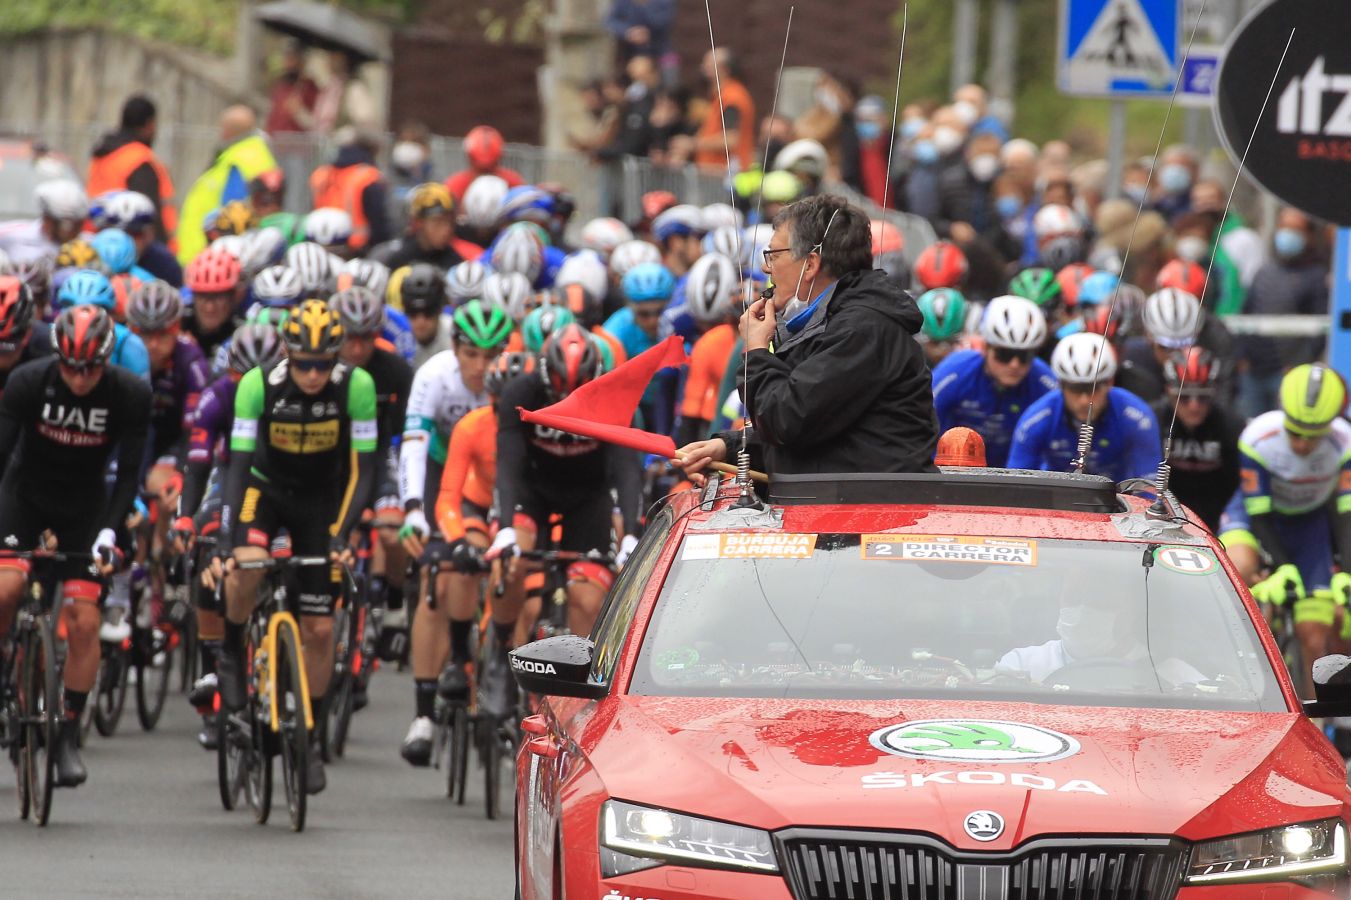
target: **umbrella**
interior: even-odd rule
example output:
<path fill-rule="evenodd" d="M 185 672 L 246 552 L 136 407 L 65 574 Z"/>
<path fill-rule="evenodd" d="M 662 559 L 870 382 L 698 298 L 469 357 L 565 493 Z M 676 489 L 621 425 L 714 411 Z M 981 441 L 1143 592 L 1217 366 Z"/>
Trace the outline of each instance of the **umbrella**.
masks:
<path fill-rule="evenodd" d="M 307 0 L 281 0 L 256 7 L 254 14 L 258 20 L 269 27 L 297 38 L 308 44 L 331 50 L 345 51 L 365 60 L 385 60 L 389 59 L 388 38 L 381 27 L 359 16 L 333 5 Z"/>

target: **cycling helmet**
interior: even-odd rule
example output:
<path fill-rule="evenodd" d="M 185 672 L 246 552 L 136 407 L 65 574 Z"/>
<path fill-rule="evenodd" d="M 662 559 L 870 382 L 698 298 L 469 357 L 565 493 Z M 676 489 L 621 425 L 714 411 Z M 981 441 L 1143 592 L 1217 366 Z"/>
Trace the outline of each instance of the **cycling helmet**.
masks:
<path fill-rule="evenodd" d="M 718 253 L 732 260 L 740 260 L 742 256 L 743 233 L 741 229 L 731 226 L 720 226 L 706 234 L 702 242 L 702 253 Z"/>
<path fill-rule="evenodd" d="M 367 287 L 354 285 L 336 293 L 329 299 L 329 305 L 338 315 L 345 335 L 357 337 L 369 336 L 379 333 L 385 324 L 385 309 L 381 296 Z"/>
<path fill-rule="evenodd" d="M 179 325 L 183 311 L 183 304 L 180 292 L 165 281 L 153 280 L 142 284 L 131 292 L 127 306 L 127 320 L 129 325 L 138 332 L 155 332 Z"/>
<path fill-rule="evenodd" d="M 77 182 L 66 179 L 54 179 L 39 183 L 34 190 L 34 195 L 42 217 L 60 221 L 81 221 L 90 215 L 90 205 L 84 190 Z"/>
<path fill-rule="evenodd" d="M 1279 390 L 1281 409 L 1285 416 L 1285 429 L 1304 437 L 1315 437 L 1328 434 L 1331 430 L 1333 421 L 1343 414 L 1347 405 L 1347 389 L 1344 381 L 1336 371 L 1320 363 L 1297 365 L 1282 378 Z"/>
<path fill-rule="evenodd" d="M 1096 271 L 1085 263 L 1072 263 L 1059 269 L 1056 275 L 1056 281 L 1060 289 L 1060 295 L 1065 306 L 1071 308 L 1076 307 L 1079 302 L 1079 297 L 1083 282 Z"/>
<path fill-rule="evenodd" d="M 582 250 L 569 255 L 564 259 L 557 272 L 554 281 L 555 288 L 573 284 L 580 284 L 588 291 L 598 296 L 604 295 L 608 289 L 608 277 L 606 264 L 594 251 Z"/>
<path fill-rule="evenodd" d="M 1079 217 L 1070 207 L 1060 204 L 1047 204 L 1039 209 L 1033 219 L 1033 230 L 1039 244 L 1065 236 L 1081 237 L 1083 233 L 1083 224 Z"/>
<path fill-rule="evenodd" d="M 706 230 L 713 230 L 728 227 L 740 230 L 744 225 L 744 216 L 740 210 L 725 202 L 716 202 L 705 205 L 701 210 L 703 225 Z"/>
<path fill-rule="evenodd" d="M 1167 388 L 1173 392 L 1182 391 L 1193 393 L 1214 392 L 1224 374 L 1224 366 L 1221 359 L 1202 347 L 1195 346 L 1187 350 L 1173 353 L 1162 368 Z"/>
<path fill-rule="evenodd" d="M 438 216 L 450 216 L 454 211 L 454 201 L 449 191 L 443 184 L 436 182 L 426 182 L 413 187 L 408 195 L 409 215 L 411 219 L 417 219 Z"/>
<path fill-rule="evenodd" d="M 562 306 L 547 304 L 537 308 L 527 315 L 522 325 L 522 337 L 526 350 L 533 354 L 538 354 L 549 335 L 563 327 L 575 323 L 576 319 L 570 310 Z"/>
<path fill-rule="evenodd" d="M 1101 271 L 1096 271 L 1083 280 L 1079 287 L 1078 305 L 1110 304 L 1120 282 L 1119 276 L 1109 272 Z"/>
<path fill-rule="evenodd" d="M 228 365 L 231 371 L 239 375 L 243 375 L 255 367 L 260 367 L 267 371 L 277 364 L 284 355 L 285 348 L 280 333 L 275 325 L 261 323 L 247 323 L 237 328 L 229 342 Z"/>
<path fill-rule="evenodd" d="M 448 298 L 452 304 L 458 304 L 481 295 L 484 282 L 490 273 L 484 264 L 476 260 L 467 260 L 452 266 L 441 280 L 439 271 L 436 273 L 438 280 L 444 281 L 438 300 L 438 308 Z M 430 272 L 419 276 L 419 281 L 432 276 Z M 431 288 L 427 287 L 427 294 L 431 296 Z M 405 289 L 405 303 L 407 303 L 407 290 Z M 404 279 L 406 286 L 408 278 Z"/>
<path fill-rule="evenodd" d="M 89 206 L 89 216 L 95 229 L 100 230 L 109 227 L 116 227 L 131 232 L 138 232 L 154 223 L 157 212 L 154 202 L 144 195 L 131 190 L 118 190 L 99 195 Z"/>
<path fill-rule="evenodd" d="M 355 258 L 344 263 L 339 279 L 347 282 L 339 287 L 361 286 L 373 291 L 382 302 L 387 290 L 390 274 L 389 267 L 379 261 L 361 258 Z"/>
<path fill-rule="evenodd" d="M 1201 322 L 1202 309 L 1200 302 L 1194 295 L 1176 288 L 1164 288 L 1146 298 L 1143 316 L 1144 327 L 1153 342 L 1168 349 L 1182 349 L 1193 344 Z"/>
<path fill-rule="evenodd" d="M 250 203 L 244 200 L 231 200 L 215 212 L 212 225 L 204 230 L 221 235 L 242 235 L 257 225 L 257 218 Z"/>
<path fill-rule="evenodd" d="M 1064 337 L 1053 349 L 1050 365 L 1057 379 L 1063 384 L 1107 384 L 1114 378 L 1117 370 L 1116 353 L 1103 335 L 1081 332 Z"/>
<path fill-rule="evenodd" d="M 669 301 L 674 293 L 676 281 L 669 269 L 659 263 L 644 263 L 629 270 L 622 279 L 621 288 L 626 299 L 633 303 L 656 301 Z"/>
<path fill-rule="evenodd" d="M 775 170 L 766 174 L 761 182 L 760 189 L 761 198 L 764 202 L 786 204 L 800 199 L 803 193 L 803 186 L 799 178 L 791 172 L 782 170 Z"/>
<path fill-rule="evenodd" d="M 1043 309 L 1052 309 L 1058 304 L 1062 287 L 1051 269 L 1040 267 L 1031 267 L 1018 272 L 1009 283 L 1009 293 L 1030 300 Z"/>
<path fill-rule="evenodd" d="M 474 179 L 466 189 L 462 201 L 462 207 L 465 224 L 472 228 L 486 230 L 494 228 L 500 220 L 501 210 L 504 199 L 509 190 L 508 182 L 498 176 L 484 174 Z"/>
<path fill-rule="evenodd" d="M 1084 330 L 1092 334 L 1106 335 L 1108 340 L 1115 343 L 1121 334 L 1121 321 L 1114 313 L 1111 304 L 1104 303 L 1093 305 L 1085 309 L 1082 318 Z"/>
<path fill-rule="evenodd" d="M 741 260 L 742 266 L 751 269 L 753 273 L 761 272 L 760 263 L 763 258 L 762 251 L 769 246 L 774 231 L 773 226 L 766 222 L 746 227 Z"/>
<path fill-rule="evenodd" d="M 492 396 L 498 396 L 507 382 L 520 375 L 534 372 L 536 359 L 535 354 L 520 352 L 500 354 L 489 367 L 485 377 L 485 391 Z"/>
<path fill-rule="evenodd" d="M 1073 236 L 1062 236 L 1050 240 L 1040 248 L 1039 253 L 1040 262 L 1046 266 L 1058 270 L 1075 263 L 1082 263 L 1085 255 L 1085 246 L 1082 238 Z"/>
<path fill-rule="evenodd" d="M 967 276 L 969 265 L 964 252 L 956 245 L 947 241 L 938 241 L 925 248 L 920 254 L 915 263 L 914 274 L 926 290 L 944 287 L 959 287 Z"/>
<path fill-rule="evenodd" d="M 646 263 L 661 263 L 661 251 L 654 245 L 648 242 L 640 240 L 631 240 L 620 244 L 611 254 L 609 260 L 609 270 L 617 278 L 622 279 L 629 270 L 638 265 Z"/>
<path fill-rule="evenodd" d="M 281 232 L 288 247 L 303 240 L 303 217 L 294 213 L 286 212 L 277 212 L 262 218 L 259 223 L 260 229 L 272 228 Z"/>
<path fill-rule="evenodd" d="M 2 275 L 0 279 L 0 343 L 13 344 L 30 329 L 34 317 L 35 305 L 32 294 L 27 284 L 14 275 Z M 2 352 L 11 352 L 15 348 L 11 346 Z"/>
<path fill-rule="evenodd" d="M 475 169 L 482 171 L 488 171 L 496 168 L 501 159 L 503 148 L 503 138 L 495 128 L 487 125 L 480 125 L 472 128 L 464 138 L 463 148 L 470 165 Z"/>
<path fill-rule="evenodd" d="M 523 185 L 509 189 L 503 197 L 498 210 L 499 219 L 506 222 L 531 222 L 542 225 L 549 222 L 555 211 L 554 197 L 545 190 L 535 185 Z"/>
<path fill-rule="evenodd" d="M 96 267 L 101 270 L 106 269 L 106 265 L 102 260 L 90 242 L 80 238 L 75 238 L 62 244 L 57 252 L 56 263 L 59 268 L 92 268 Z"/>
<path fill-rule="evenodd" d="M 669 191 L 661 190 L 655 190 L 644 193 L 640 199 L 640 206 L 644 220 L 650 221 L 664 211 L 676 205 L 678 200 L 675 194 Z"/>
<path fill-rule="evenodd" d="M 899 226 L 882 219 L 873 219 L 869 222 L 872 241 L 872 253 L 874 257 L 892 253 L 901 253 L 904 249 L 904 238 Z"/>
<path fill-rule="evenodd" d="M 60 360 L 67 365 L 79 369 L 100 366 L 106 363 L 112 352 L 115 341 L 114 323 L 107 310 L 98 306 L 81 305 L 65 309 L 57 318 L 52 330 L 53 347 Z"/>
<path fill-rule="evenodd" d="M 232 291 L 238 286 L 241 275 L 241 267 L 236 256 L 220 249 L 210 247 L 201 252 L 190 264 L 185 275 L 186 286 L 194 293 L 220 293 Z"/>
<path fill-rule="evenodd" d="M 536 186 L 550 195 L 551 199 L 552 227 L 563 228 L 575 213 L 576 209 L 576 198 L 566 186 L 558 182 L 541 182 Z"/>
<path fill-rule="evenodd" d="M 282 334 L 289 352 L 328 355 L 335 355 L 343 342 L 344 332 L 339 315 L 320 299 L 307 299 L 297 306 L 292 312 L 283 328 Z"/>
<path fill-rule="evenodd" d="M 1037 350 L 1045 343 L 1047 335 L 1046 319 L 1040 309 L 1031 301 L 1021 297 L 1005 295 L 991 300 L 985 310 L 981 325 L 981 336 L 988 346 L 1013 350 Z"/>
<path fill-rule="evenodd" d="M 962 335 L 965 329 L 967 314 L 967 304 L 963 295 L 957 290 L 950 288 L 938 288 L 926 292 L 918 298 L 917 303 L 924 319 L 921 334 L 932 342 L 939 343 L 954 341 Z"/>
<path fill-rule="evenodd" d="M 499 305 L 506 310 L 513 321 L 520 322 L 528 312 L 528 306 L 532 293 L 531 284 L 525 276 L 515 272 L 509 273 L 492 272 L 483 280 L 482 297 L 486 302 Z"/>
<path fill-rule="evenodd" d="M 1117 288 L 1114 300 L 1111 305 L 1114 310 L 1114 321 L 1119 322 L 1118 337 L 1125 338 L 1138 334 L 1145 304 L 1147 298 L 1143 290 L 1136 285 L 1122 282 Z"/>
<path fill-rule="evenodd" d="M 208 249 L 225 252 L 237 260 L 241 258 L 247 248 L 249 241 L 244 235 L 222 235 L 214 239 L 208 246 Z"/>
<path fill-rule="evenodd" d="M 1204 296 L 1207 281 L 1206 270 L 1195 262 L 1177 259 L 1165 264 L 1156 277 L 1156 288 L 1177 288 L 1198 297 Z"/>
<path fill-rule="evenodd" d="M 306 240 L 324 247 L 347 246 L 353 234 L 353 224 L 351 215 L 343 209 L 333 208 L 320 208 L 312 211 L 304 219 L 304 235 Z"/>
<path fill-rule="evenodd" d="M 50 291 L 53 268 L 53 259 L 49 256 L 40 256 L 10 264 L 10 273 L 16 276 L 28 286 L 34 297 L 35 301 L 45 298 Z"/>
<path fill-rule="evenodd" d="M 248 187 L 250 197 L 268 197 L 280 204 L 284 198 L 285 188 L 285 174 L 282 168 L 274 168 L 263 172 L 251 180 Z"/>
<path fill-rule="evenodd" d="M 553 303 L 570 311 L 578 323 L 585 329 L 589 330 L 601 324 L 604 311 L 601 297 L 579 284 L 568 284 L 557 287 L 553 293 Z"/>
<path fill-rule="evenodd" d="M 730 258 L 718 253 L 706 253 L 697 259 L 688 273 L 684 295 L 689 313 L 699 325 L 709 327 L 721 323 L 733 315 L 736 300 L 742 287 L 740 272 Z"/>
<path fill-rule="evenodd" d="M 244 242 L 239 257 L 241 268 L 241 273 L 246 280 L 251 280 L 265 268 L 277 264 L 284 256 L 287 245 L 286 237 L 280 229 L 273 227 L 262 227 L 243 236 Z"/>
<path fill-rule="evenodd" d="M 816 140 L 805 138 L 793 141 L 784 146 L 775 157 L 772 168 L 776 170 L 785 170 L 808 175 L 818 180 L 824 177 L 828 164 L 828 155 L 824 146 Z"/>
<path fill-rule="evenodd" d="M 137 253 L 135 242 L 126 232 L 116 228 L 108 228 L 97 233 L 90 239 L 89 244 L 108 268 L 112 274 L 122 274 L 130 271 L 137 261 Z"/>
<path fill-rule="evenodd" d="M 588 336 L 591 341 L 598 351 L 600 355 L 601 374 L 611 371 L 615 365 L 614 352 L 610 344 L 601 336 L 588 331 Z"/>
<path fill-rule="evenodd" d="M 57 296 L 57 306 L 62 310 L 73 306 L 90 305 L 98 306 L 112 313 L 116 307 L 116 297 L 112 284 L 106 276 L 99 272 L 87 269 L 74 272 L 62 285 Z"/>
<path fill-rule="evenodd" d="M 539 360 L 539 371 L 550 396 L 556 402 L 564 399 L 583 385 L 594 380 L 602 371 L 602 361 L 600 352 L 588 335 L 579 325 L 571 324 L 553 333 L 544 344 Z"/>
<path fill-rule="evenodd" d="M 689 204 L 678 204 L 662 212 L 653 219 L 650 232 L 660 244 L 676 236 L 701 235 L 707 230 L 704 224 L 702 211 L 699 207 Z"/>
<path fill-rule="evenodd" d="M 611 217 L 601 217 L 590 220 L 582 227 L 579 237 L 579 246 L 592 250 L 608 258 L 621 244 L 634 239 L 631 231 L 621 220 Z"/>
<path fill-rule="evenodd" d="M 532 285 L 539 277 L 543 266 L 543 255 L 544 245 L 535 230 L 525 223 L 518 222 L 511 225 L 503 232 L 492 249 L 491 258 L 491 265 L 494 270 L 501 273 L 518 273 L 524 275 Z"/>
<path fill-rule="evenodd" d="M 285 264 L 298 273 L 306 294 L 311 295 L 325 294 L 334 275 L 333 256 L 323 247 L 316 243 L 305 241 L 292 246 L 286 251 Z"/>
<path fill-rule="evenodd" d="M 252 280 L 252 297 L 260 303 L 270 306 L 291 306 L 298 302 L 306 292 L 299 275 L 292 269 L 283 265 L 274 265 L 264 269 Z"/>
<path fill-rule="evenodd" d="M 456 310 L 452 318 L 455 341 L 466 343 L 488 350 L 497 349 L 506 343 L 514 327 L 512 319 L 501 305 L 483 300 L 470 300 Z"/>
<path fill-rule="evenodd" d="M 255 305 L 249 312 L 246 320 L 247 324 L 259 324 L 273 329 L 280 335 L 290 318 L 291 308 L 283 307 L 272 307 L 260 305 Z"/>

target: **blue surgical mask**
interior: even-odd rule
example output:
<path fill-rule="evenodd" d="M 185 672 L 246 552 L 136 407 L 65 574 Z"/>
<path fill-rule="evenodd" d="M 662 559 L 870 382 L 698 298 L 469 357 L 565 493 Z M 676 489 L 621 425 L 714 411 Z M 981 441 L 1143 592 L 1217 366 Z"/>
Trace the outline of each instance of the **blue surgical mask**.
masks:
<path fill-rule="evenodd" d="M 933 142 L 929 140 L 917 140 L 912 147 L 912 152 L 916 161 L 922 164 L 929 165 L 936 163 L 939 159 L 940 154 L 937 148 Z"/>
<path fill-rule="evenodd" d="M 1162 187 L 1168 194 L 1179 194 L 1189 189 L 1191 185 L 1191 172 L 1184 164 L 1167 164 L 1160 170 L 1159 180 Z"/>
<path fill-rule="evenodd" d="M 881 135 L 882 127 L 879 122 L 867 120 L 861 120 L 856 123 L 857 133 L 860 139 L 867 141 L 875 140 Z"/>
<path fill-rule="evenodd" d="M 1146 186 L 1142 184 L 1131 184 L 1123 186 L 1123 192 L 1124 196 L 1137 205 L 1145 198 L 1147 191 Z"/>
<path fill-rule="evenodd" d="M 913 117 L 902 122 L 900 129 L 902 137 L 908 140 L 916 137 L 926 124 L 926 120 L 917 117 Z"/>
<path fill-rule="evenodd" d="M 1001 218 L 1006 219 L 1010 219 L 1018 215 L 1023 209 L 1023 202 L 1017 195 L 1001 195 L 996 199 L 995 204 L 996 209 Z"/>
<path fill-rule="evenodd" d="M 1281 228 L 1275 232 L 1273 240 L 1277 255 L 1285 259 L 1292 259 L 1301 255 L 1307 247 L 1307 238 L 1303 233 L 1295 229 Z"/>

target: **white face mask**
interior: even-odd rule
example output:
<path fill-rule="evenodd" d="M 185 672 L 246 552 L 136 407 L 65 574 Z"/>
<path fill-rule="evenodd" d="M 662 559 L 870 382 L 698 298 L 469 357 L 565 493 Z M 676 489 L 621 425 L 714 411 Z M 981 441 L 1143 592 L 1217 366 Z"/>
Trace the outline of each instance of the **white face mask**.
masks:
<path fill-rule="evenodd" d="M 1185 236 L 1176 242 L 1175 249 L 1178 257 L 1184 260 L 1198 263 L 1205 259 L 1209 249 L 1209 244 L 1205 239 L 1194 236 Z"/>
<path fill-rule="evenodd" d="M 1086 605 L 1064 606 L 1060 611 L 1056 629 L 1063 643 L 1066 654 L 1075 659 L 1089 659 L 1104 656 L 1113 646 L 1116 639 L 1114 632 L 1117 613 Z"/>
<path fill-rule="evenodd" d="M 420 167 L 426 158 L 425 150 L 420 144 L 409 141 L 403 141 L 395 144 L 391 150 L 391 161 L 394 166 L 410 172 Z"/>
<path fill-rule="evenodd" d="M 935 146 L 941 154 L 946 155 L 954 151 L 960 147 L 963 141 L 963 136 L 958 130 L 949 126 L 937 126 L 934 130 L 932 139 Z"/>
<path fill-rule="evenodd" d="M 978 108 L 970 101 L 963 100 L 955 102 L 952 106 L 952 109 L 955 115 L 965 124 L 969 127 L 977 121 L 979 114 Z"/>
<path fill-rule="evenodd" d="M 968 164 L 970 172 L 978 181 L 987 182 L 992 181 L 1000 169 L 1000 163 L 998 157 L 992 154 L 980 154 L 970 159 Z"/>

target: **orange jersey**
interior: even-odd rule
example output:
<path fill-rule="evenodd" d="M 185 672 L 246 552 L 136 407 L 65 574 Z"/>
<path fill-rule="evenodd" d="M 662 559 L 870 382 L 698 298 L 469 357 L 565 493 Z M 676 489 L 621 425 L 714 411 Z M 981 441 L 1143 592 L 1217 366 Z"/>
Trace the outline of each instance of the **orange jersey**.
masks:
<path fill-rule="evenodd" d="M 525 347 L 522 335 L 520 329 L 516 328 L 511 332 L 504 352 L 511 353 L 521 352 L 525 351 Z"/>
<path fill-rule="evenodd" d="M 736 342 L 736 329 L 730 324 L 722 324 L 714 327 L 699 338 L 691 352 L 681 411 L 683 417 L 711 422 L 717 415 L 718 391 Z"/>
<path fill-rule="evenodd" d="M 627 361 L 627 353 L 622 343 L 602 327 L 598 325 L 591 328 L 591 334 L 595 335 L 605 342 L 610 348 L 613 359 L 613 365 L 616 367 Z"/>
<path fill-rule="evenodd" d="M 465 528 L 461 508 L 465 500 L 484 509 L 491 508 L 496 472 L 497 420 L 493 406 L 487 405 L 465 414 L 453 428 L 435 507 L 435 518 L 446 541 L 454 541 L 464 536 Z"/>

